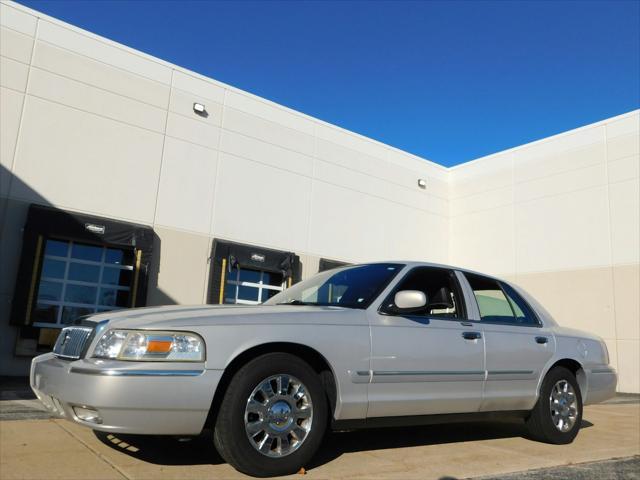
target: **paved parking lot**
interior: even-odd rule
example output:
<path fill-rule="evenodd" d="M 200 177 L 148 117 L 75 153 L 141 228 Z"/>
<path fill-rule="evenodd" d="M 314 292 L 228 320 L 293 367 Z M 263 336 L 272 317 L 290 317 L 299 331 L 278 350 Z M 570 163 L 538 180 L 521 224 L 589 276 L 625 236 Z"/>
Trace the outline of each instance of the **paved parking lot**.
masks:
<path fill-rule="evenodd" d="M 606 404 L 586 407 L 583 429 L 573 445 L 551 446 L 527 440 L 522 426 L 510 424 L 474 424 L 367 430 L 329 435 L 317 458 L 307 468 L 306 479 L 367 479 L 451 479 L 475 477 L 504 478 L 506 474 L 515 473 L 506 478 L 540 479 L 547 478 L 619 478 L 640 479 L 640 404 L 637 397 L 620 397 Z M 15 390 L 3 392 L 0 399 L 0 475 L 2 479 L 214 479 L 244 477 L 221 461 L 213 447 L 210 433 L 185 442 L 174 438 L 105 434 L 92 431 L 63 420 L 49 418 L 27 394 Z"/>

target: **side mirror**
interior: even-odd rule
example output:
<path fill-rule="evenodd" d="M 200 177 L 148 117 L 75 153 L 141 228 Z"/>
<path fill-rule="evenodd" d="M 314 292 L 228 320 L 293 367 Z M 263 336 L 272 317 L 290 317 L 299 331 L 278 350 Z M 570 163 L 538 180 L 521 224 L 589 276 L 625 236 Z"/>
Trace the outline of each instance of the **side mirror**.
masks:
<path fill-rule="evenodd" d="M 396 313 L 409 313 L 421 310 L 427 305 L 427 297 L 424 292 L 415 290 L 403 290 L 396 293 L 394 299 L 394 305 L 391 309 Z"/>

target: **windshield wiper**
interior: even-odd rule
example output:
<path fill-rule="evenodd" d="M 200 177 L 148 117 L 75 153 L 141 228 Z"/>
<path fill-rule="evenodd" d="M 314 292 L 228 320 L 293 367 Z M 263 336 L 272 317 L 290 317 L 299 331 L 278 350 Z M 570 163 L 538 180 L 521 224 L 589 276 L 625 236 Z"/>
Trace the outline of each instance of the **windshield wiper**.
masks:
<path fill-rule="evenodd" d="M 293 299 L 295 300 L 293 300 L 286 302 L 277 303 L 276 305 L 315 305 L 315 303 L 304 302 L 304 301 Z"/>

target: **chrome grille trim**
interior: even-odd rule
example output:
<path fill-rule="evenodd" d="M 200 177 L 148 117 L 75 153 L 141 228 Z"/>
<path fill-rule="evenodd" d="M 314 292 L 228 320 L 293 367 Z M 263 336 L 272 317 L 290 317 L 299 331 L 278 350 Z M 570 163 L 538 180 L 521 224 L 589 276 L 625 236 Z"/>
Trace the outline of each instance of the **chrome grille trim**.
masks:
<path fill-rule="evenodd" d="M 92 327 L 71 326 L 63 328 L 57 339 L 53 349 L 53 352 L 56 356 L 67 359 L 79 359 L 83 352 L 87 342 L 93 331 Z"/>

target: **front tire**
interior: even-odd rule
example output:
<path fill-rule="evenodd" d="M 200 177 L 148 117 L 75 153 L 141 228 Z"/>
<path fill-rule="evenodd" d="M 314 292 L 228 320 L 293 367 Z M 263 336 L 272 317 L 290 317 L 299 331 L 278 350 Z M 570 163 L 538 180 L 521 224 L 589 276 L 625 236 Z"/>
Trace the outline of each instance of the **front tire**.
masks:
<path fill-rule="evenodd" d="M 558 366 L 551 369 L 545 377 L 542 383 L 538 400 L 526 421 L 529 432 L 532 438 L 546 443 L 557 444 L 567 444 L 572 442 L 577 435 L 581 425 L 583 409 L 580 389 L 574 374 L 566 368 Z"/>
<path fill-rule="evenodd" d="M 295 473 L 307 464 L 319 447 L 327 425 L 328 411 L 326 396 L 318 375 L 308 364 L 296 356 L 284 353 L 269 353 L 253 359 L 241 368 L 233 377 L 222 401 L 217 417 L 214 433 L 215 446 L 224 460 L 243 473 L 259 477 L 275 476 Z"/>

